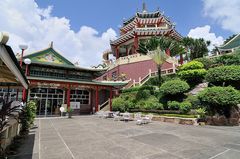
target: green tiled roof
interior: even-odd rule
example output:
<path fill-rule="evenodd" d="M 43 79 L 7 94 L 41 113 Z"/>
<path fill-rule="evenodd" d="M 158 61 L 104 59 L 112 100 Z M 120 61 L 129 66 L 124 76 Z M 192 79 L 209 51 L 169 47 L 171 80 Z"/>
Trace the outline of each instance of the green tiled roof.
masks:
<path fill-rule="evenodd" d="M 28 58 L 31 59 L 32 63 L 51 64 L 49 65 L 51 65 L 74 66 L 74 64 L 73 64 L 68 60 L 61 55 L 51 47 L 48 48 L 43 50 L 42 50 L 26 56 L 24 56 L 24 59 Z"/>
<path fill-rule="evenodd" d="M 231 40 L 225 44 L 219 47 L 220 50 L 230 50 L 235 48 L 240 47 L 240 34 L 237 35 Z"/>

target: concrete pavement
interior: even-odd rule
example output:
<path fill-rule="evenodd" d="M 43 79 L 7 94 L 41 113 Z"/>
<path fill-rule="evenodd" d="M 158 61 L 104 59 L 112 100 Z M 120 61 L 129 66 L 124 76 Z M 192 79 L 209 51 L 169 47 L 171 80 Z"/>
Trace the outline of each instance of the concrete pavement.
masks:
<path fill-rule="evenodd" d="M 30 147 L 30 149 L 25 148 L 18 154 L 20 155 L 10 158 L 22 158 L 26 159 L 30 158 L 39 159 L 240 159 L 240 127 L 190 126 L 159 122 L 154 122 L 147 125 L 139 126 L 132 122 L 113 121 L 112 119 L 103 119 L 92 116 L 78 116 L 71 119 L 63 118 L 57 118 L 37 119 L 36 122 L 38 128 L 30 133 L 35 136 L 33 142 L 24 145 Z"/>

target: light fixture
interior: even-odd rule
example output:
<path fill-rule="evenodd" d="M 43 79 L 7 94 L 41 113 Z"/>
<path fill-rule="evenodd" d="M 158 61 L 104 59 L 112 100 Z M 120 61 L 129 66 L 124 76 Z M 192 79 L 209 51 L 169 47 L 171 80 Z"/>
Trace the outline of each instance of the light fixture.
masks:
<path fill-rule="evenodd" d="M 26 45 L 19 45 L 19 47 L 21 50 L 25 50 L 29 47 Z"/>
<path fill-rule="evenodd" d="M 2 44 L 6 44 L 7 43 L 9 39 L 9 35 L 7 33 L 3 32 L 1 32 L 0 35 L 0 43 Z"/>
<path fill-rule="evenodd" d="M 24 63 L 27 65 L 30 65 L 31 63 L 31 59 L 27 58 L 28 59 L 24 59 Z"/>
<path fill-rule="evenodd" d="M 39 98 L 35 95 L 34 98 L 36 100 Z"/>

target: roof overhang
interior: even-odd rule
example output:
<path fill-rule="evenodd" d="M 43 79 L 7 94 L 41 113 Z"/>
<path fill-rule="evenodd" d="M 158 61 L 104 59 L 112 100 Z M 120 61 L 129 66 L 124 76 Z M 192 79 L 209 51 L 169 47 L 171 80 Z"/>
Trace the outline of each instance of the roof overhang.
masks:
<path fill-rule="evenodd" d="M 0 86 L 22 86 L 27 89 L 28 87 L 28 83 L 27 79 L 22 71 L 14 54 L 10 46 L 6 45 L 1 42 L 0 45 L 0 72 L 1 70 L 0 77 Z"/>

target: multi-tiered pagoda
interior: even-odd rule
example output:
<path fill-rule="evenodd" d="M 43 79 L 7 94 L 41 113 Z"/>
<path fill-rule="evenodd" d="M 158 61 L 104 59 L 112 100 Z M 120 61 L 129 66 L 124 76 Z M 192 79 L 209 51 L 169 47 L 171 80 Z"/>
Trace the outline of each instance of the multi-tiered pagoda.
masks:
<path fill-rule="evenodd" d="M 109 68 L 107 72 L 102 76 L 97 79 L 102 80 L 114 80 L 125 79 L 131 81 L 129 86 L 140 85 L 147 79 L 147 77 L 155 74 L 157 70 L 156 66 L 153 61 L 149 56 L 142 55 L 137 52 L 140 41 L 143 41 L 150 38 L 154 36 L 165 36 L 170 37 L 176 40 L 180 40 L 182 37 L 175 29 L 175 24 L 170 21 L 171 20 L 158 10 L 154 12 L 148 12 L 144 3 L 142 12 L 137 12 L 134 16 L 129 19 L 124 21 L 123 25 L 120 29 L 120 36 L 115 40 L 110 42 L 111 50 L 103 53 L 104 62 Z M 162 67 L 163 74 L 174 73 L 177 62 L 174 58 L 170 58 Z M 113 62 L 108 58 L 111 53 L 117 60 Z"/>

